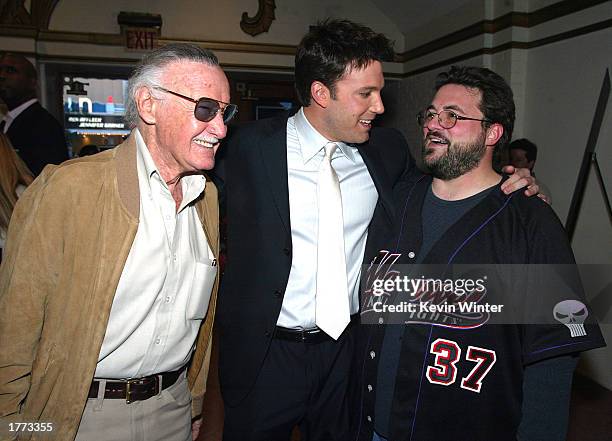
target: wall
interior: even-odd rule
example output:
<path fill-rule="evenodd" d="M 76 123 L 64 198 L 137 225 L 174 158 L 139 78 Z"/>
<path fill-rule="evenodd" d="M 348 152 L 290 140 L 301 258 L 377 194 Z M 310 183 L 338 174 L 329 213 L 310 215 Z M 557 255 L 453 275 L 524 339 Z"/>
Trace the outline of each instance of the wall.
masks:
<path fill-rule="evenodd" d="M 566 219 L 604 76 L 606 69 L 612 70 L 612 28 L 602 31 L 534 49 L 529 52 L 526 92 L 527 100 L 523 135 L 537 143 L 539 148 L 536 170 L 539 178 L 550 187 L 554 200 L 553 207 L 562 220 Z M 602 303 L 600 309 L 605 318 L 604 334 L 608 344 L 612 345 L 612 315 L 609 310 L 612 299 L 612 273 L 609 266 L 612 262 L 612 221 L 608 218 L 595 173 L 592 169 L 585 195 L 573 242 L 573 248 L 578 262 L 588 264 L 608 264 L 607 268 L 603 267 L 589 273 L 584 279 L 590 297 Z M 612 99 L 610 99 L 597 146 L 596 153 L 608 194 L 612 197 Z M 612 349 L 592 351 L 586 354 L 580 368 L 601 384 L 612 390 Z"/>
<path fill-rule="evenodd" d="M 167 38 L 221 41 L 232 41 L 295 45 L 308 30 L 308 26 L 325 17 L 341 17 L 360 22 L 367 22 L 373 28 L 388 33 L 389 37 L 398 40 L 403 46 L 403 37 L 391 20 L 383 14 L 368 0 L 342 1 L 310 0 L 306 2 L 286 1 L 277 1 L 275 13 L 276 19 L 268 32 L 252 37 L 240 30 L 239 25 L 243 11 L 254 17 L 259 1 L 249 0 L 216 1 L 208 0 L 183 0 L 175 2 L 164 0 L 113 0 L 102 2 L 88 2 L 87 8 L 83 7 L 84 0 L 62 0 L 57 6 L 50 24 L 50 29 L 106 33 L 119 31 L 117 16 L 120 11 L 157 13 L 163 16 L 163 36 Z"/>
<path fill-rule="evenodd" d="M 34 56 L 40 61 L 71 62 L 135 63 L 142 54 L 124 49 L 117 18 L 120 11 L 161 14 L 163 22 L 161 37 L 162 42 L 177 41 L 193 41 L 215 50 L 223 65 L 230 68 L 246 69 L 253 68 L 272 71 L 291 70 L 295 47 L 311 25 L 327 17 L 344 18 L 364 23 L 396 41 L 396 51 L 404 51 L 404 37 L 395 24 L 369 0 L 310 0 L 306 2 L 286 1 L 276 1 L 275 19 L 268 31 L 253 37 L 240 30 L 240 22 L 243 11 L 254 17 L 258 7 L 258 0 L 213 1 L 209 0 L 182 0 L 174 2 L 163 0 L 109 0 L 105 1 L 83 0 L 61 0 L 50 18 L 49 29 L 40 33 L 23 31 L 15 32 L 0 29 L 0 46 Z M 390 65 L 390 73 L 400 72 L 401 66 Z"/>

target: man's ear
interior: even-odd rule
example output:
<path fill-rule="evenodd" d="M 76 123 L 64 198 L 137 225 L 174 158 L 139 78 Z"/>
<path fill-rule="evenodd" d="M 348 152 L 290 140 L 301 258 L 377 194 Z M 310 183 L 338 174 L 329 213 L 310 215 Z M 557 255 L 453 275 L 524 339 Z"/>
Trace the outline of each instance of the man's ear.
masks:
<path fill-rule="evenodd" d="M 328 87 L 323 84 L 322 82 L 318 81 L 313 81 L 311 85 L 310 91 L 312 100 L 325 109 L 329 104 L 330 99 L 331 101 L 331 92 Z"/>
<path fill-rule="evenodd" d="M 486 138 L 485 142 L 486 146 L 495 146 L 503 134 L 504 133 L 504 129 L 502 125 L 498 123 L 494 123 L 486 130 Z"/>
<path fill-rule="evenodd" d="M 140 87 L 135 94 L 135 103 L 140 117 L 146 124 L 151 125 L 155 124 L 156 120 L 155 111 L 158 105 L 157 100 L 153 97 L 149 88 L 145 87 Z"/>

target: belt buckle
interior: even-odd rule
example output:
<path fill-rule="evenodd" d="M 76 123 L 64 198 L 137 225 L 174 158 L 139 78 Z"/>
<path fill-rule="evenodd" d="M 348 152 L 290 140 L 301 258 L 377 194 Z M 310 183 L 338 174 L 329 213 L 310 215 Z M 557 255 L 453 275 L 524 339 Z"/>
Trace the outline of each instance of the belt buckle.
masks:
<path fill-rule="evenodd" d="M 135 401 L 131 399 L 131 392 L 132 394 L 131 386 L 132 384 L 137 382 L 141 380 L 138 379 L 130 379 L 126 381 L 126 404 L 129 404 Z"/>

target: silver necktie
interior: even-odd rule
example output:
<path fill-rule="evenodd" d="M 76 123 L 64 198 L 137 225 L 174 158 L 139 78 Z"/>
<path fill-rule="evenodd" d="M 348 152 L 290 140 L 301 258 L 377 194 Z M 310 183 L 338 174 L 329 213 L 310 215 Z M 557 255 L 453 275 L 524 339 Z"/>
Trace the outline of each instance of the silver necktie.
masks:
<path fill-rule="evenodd" d="M 350 314 L 346 263 L 344 243 L 344 232 L 341 191 L 337 175 L 331 164 L 332 157 L 337 147 L 336 143 L 328 143 L 325 147 L 325 156 L 319 169 L 318 194 L 318 229 L 316 311 L 316 325 L 334 339 L 339 337 L 350 321 Z"/>

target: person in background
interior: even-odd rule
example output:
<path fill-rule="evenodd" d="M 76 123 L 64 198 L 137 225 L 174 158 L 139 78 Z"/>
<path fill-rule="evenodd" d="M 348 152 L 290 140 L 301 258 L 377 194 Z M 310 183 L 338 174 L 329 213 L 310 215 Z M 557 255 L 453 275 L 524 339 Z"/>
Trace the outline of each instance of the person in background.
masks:
<path fill-rule="evenodd" d="M 84 145 L 79 151 L 77 156 L 82 157 L 92 155 L 99 153 L 100 153 L 100 148 L 97 146 L 93 144 L 86 144 L 88 145 Z"/>
<path fill-rule="evenodd" d="M 0 263 L 2 260 L 2 253 L 5 245 L 6 235 L 9 223 L 15 204 L 25 189 L 33 180 L 31 173 L 21 159 L 18 157 L 6 135 L 0 132 Z"/>
<path fill-rule="evenodd" d="M 526 168 L 530 170 L 532 176 L 535 176 L 534 168 L 537 159 L 538 149 L 536 144 L 525 138 L 521 138 L 513 141 L 509 144 L 509 155 L 510 165 L 511 165 L 517 168 Z M 545 201 L 552 205 L 552 198 L 550 190 L 547 186 L 538 179 L 538 184 L 540 188 L 540 193 L 546 195 Z"/>
<path fill-rule="evenodd" d="M 8 112 L 0 122 L 0 131 L 8 136 L 17 152 L 36 177 L 47 164 L 58 164 L 68 159 L 68 154 L 64 131 L 61 125 L 47 110 L 42 107 L 36 97 L 37 93 L 37 77 L 35 68 L 29 60 L 22 55 L 11 53 L 2 53 L 0 57 L 0 97 L 8 107 Z"/>

